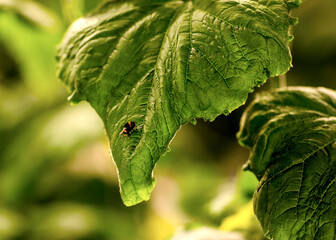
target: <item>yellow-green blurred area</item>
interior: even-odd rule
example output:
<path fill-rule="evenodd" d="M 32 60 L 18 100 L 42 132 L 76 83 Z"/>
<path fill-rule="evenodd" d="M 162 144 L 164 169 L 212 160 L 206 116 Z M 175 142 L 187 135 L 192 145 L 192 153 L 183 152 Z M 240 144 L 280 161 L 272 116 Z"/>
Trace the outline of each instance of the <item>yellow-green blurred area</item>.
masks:
<path fill-rule="evenodd" d="M 35 1 L 13 0 L 0 0 L 0 240 L 169 240 L 234 239 L 263 240 L 263 234 L 254 215 L 251 200 L 258 182 L 252 174 L 239 170 L 248 158 L 248 150 L 239 147 L 235 137 L 244 106 L 227 117 L 219 117 L 211 123 L 198 120 L 197 126 L 189 125 L 183 126 L 171 143 L 171 151 L 161 158 L 155 170 L 157 185 L 150 201 L 133 207 L 126 207 L 122 204 L 119 193 L 117 173 L 109 151 L 101 120 L 86 102 L 71 107 L 67 101 L 67 92 L 56 76 L 55 50 L 66 29 L 73 20 L 87 13 L 102 1 L 94 0 L 45 0 Z M 287 74 L 288 85 L 324 86 L 336 89 L 336 0 L 307 0 L 294 14 L 300 18 L 300 24 L 294 28 L 293 57 L 294 68 Z M 261 89 L 267 91 L 269 83 Z"/>

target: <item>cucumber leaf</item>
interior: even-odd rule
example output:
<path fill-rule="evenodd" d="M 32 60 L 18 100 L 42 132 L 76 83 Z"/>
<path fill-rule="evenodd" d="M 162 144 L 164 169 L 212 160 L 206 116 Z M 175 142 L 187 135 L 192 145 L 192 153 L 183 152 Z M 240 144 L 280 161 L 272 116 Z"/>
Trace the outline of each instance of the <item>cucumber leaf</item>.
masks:
<path fill-rule="evenodd" d="M 241 145 L 251 148 L 250 158 L 247 167 L 256 175 L 260 182 L 254 196 L 254 210 L 267 236 L 273 239 L 289 240 L 300 239 L 315 239 L 332 240 L 336 238 L 336 146 L 336 92 L 325 88 L 293 87 L 277 90 L 273 92 L 258 95 L 244 113 L 241 122 L 241 129 L 238 135 Z"/>
<path fill-rule="evenodd" d="M 122 199 L 126 205 L 133 205 L 144 200 L 148 200 L 155 183 L 153 176 L 153 168 L 160 157 L 167 149 L 168 145 L 181 125 L 190 122 L 195 122 L 195 117 L 213 121 L 219 114 L 227 114 L 242 105 L 253 88 L 262 84 L 271 76 L 275 76 L 287 72 L 291 65 L 291 57 L 288 43 L 291 39 L 288 28 L 297 21 L 288 14 L 290 10 L 299 5 L 300 1 L 280 0 L 230 0 L 226 1 L 214 0 L 173 1 L 163 0 L 136 0 L 124 1 L 116 0 L 106 2 L 89 16 L 80 19 L 72 24 L 59 47 L 57 56 L 59 77 L 68 87 L 71 92 L 70 100 L 75 103 L 84 100 L 88 101 L 103 120 L 110 143 L 111 152 L 118 168 Z"/>

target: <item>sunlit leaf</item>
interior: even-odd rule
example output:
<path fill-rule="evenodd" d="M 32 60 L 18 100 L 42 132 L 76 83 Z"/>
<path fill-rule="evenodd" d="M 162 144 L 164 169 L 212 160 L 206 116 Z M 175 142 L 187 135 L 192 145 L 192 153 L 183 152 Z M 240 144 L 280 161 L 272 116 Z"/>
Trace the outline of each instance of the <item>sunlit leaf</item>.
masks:
<path fill-rule="evenodd" d="M 90 16 L 76 21 L 70 28 L 59 48 L 59 76 L 72 93 L 71 99 L 74 103 L 85 99 L 93 106 L 104 122 L 114 160 L 118 167 L 122 198 L 126 205 L 132 205 L 148 199 L 155 183 L 152 170 L 180 126 L 197 118 L 212 120 L 221 114 L 227 114 L 242 105 L 253 88 L 264 83 L 268 77 L 278 75 L 288 71 L 291 65 L 291 57 L 288 45 L 290 39 L 289 28 L 296 21 L 288 15 L 291 8 L 298 5 L 299 1 L 272 0 L 254 1 L 221 1 L 217 0 L 171 1 L 158 0 L 154 1 L 136 0 L 132 1 L 108 1 Z M 134 122 L 135 127 L 127 129 L 127 124 L 131 126 Z"/>

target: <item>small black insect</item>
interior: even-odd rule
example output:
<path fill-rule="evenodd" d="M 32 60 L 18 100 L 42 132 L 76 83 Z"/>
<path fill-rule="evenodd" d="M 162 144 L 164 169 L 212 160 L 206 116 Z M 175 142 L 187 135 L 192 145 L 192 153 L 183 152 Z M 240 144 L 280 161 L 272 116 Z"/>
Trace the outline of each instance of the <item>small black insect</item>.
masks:
<path fill-rule="evenodd" d="M 135 126 L 135 122 L 131 121 L 128 121 L 124 126 L 122 131 L 121 131 L 119 135 L 129 136 L 136 130 Z"/>

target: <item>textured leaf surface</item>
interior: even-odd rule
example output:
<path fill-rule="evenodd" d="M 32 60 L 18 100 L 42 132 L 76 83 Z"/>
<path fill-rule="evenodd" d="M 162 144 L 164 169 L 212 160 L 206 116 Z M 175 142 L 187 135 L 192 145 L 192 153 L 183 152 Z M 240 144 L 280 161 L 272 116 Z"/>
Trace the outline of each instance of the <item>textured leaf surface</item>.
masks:
<path fill-rule="evenodd" d="M 289 12 L 300 1 L 272 0 L 197 0 L 192 1 L 136 0 L 132 1 L 110 1 L 104 4 L 90 16 L 77 21 L 71 26 L 59 48 L 59 76 L 72 92 L 71 101 L 88 100 L 103 120 L 107 131 L 114 160 L 118 167 L 122 198 L 127 206 L 148 199 L 155 183 L 152 172 L 156 162 L 166 150 L 169 143 L 180 126 L 197 118 L 212 120 L 220 114 L 227 114 L 243 104 L 253 88 L 265 82 L 268 77 L 284 73 L 290 68 L 291 60 L 288 42 L 291 38 L 288 33 L 289 26 L 296 21 L 289 16 Z M 119 135 L 127 121 L 133 121 L 136 126 L 131 136 Z"/>
<path fill-rule="evenodd" d="M 323 88 L 311 88 L 300 87 L 281 90 L 270 93 L 258 95 L 254 102 L 248 107 L 242 118 L 241 129 L 238 135 L 241 144 L 251 148 L 250 159 L 248 163 L 248 168 L 253 171 L 260 181 L 259 186 L 255 194 L 254 201 L 255 212 L 268 236 L 276 240 L 314 239 L 332 240 L 336 238 L 336 146 L 336 92 Z"/>

